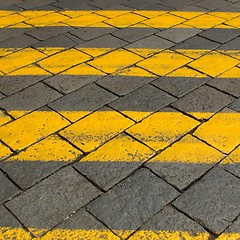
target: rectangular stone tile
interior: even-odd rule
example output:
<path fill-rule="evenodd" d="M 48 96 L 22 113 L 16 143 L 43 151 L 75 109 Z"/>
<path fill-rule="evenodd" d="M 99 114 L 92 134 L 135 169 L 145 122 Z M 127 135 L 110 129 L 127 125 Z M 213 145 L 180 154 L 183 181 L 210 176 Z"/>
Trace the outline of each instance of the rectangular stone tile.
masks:
<path fill-rule="evenodd" d="M 208 229 L 217 234 L 221 233 L 240 213 L 239 207 L 240 201 L 240 189 L 239 184 L 240 180 L 229 173 L 217 167 L 206 174 L 202 179 L 192 186 L 179 197 L 173 204 L 182 211 L 185 212 L 192 217 L 192 218 L 202 222 L 206 227 Z"/>
<path fill-rule="evenodd" d="M 78 170 L 94 182 L 99 186 L 105 190 L 107 190 L 119 182 L 126 177 L 135 170 L 142 164 L 150 158 L 155 152 L 132 138 L 124 134 L 120 134 L 120 135 L 114 138 L 99 148 L 82 159 L 77 163 L 75 165 Z"/>
<path fill-rule="evenodd" d="M 3 41 L 11 38 L 16 37 L 20 35 L 22 35 L 26 32 L 27 32 L 31 31 L 29 29 L 19 28 L 3 28 L 5 29 L 1 29 L 0 41 Z"/>
<path fill-rule="evenodd" d="M 210 10 L 215 10 L 226 6 L 231 4 L 227 1 L 223 0 L 214 1 L 204 0 L 202 1 L 197 3 L 196 5 Z"/>
<path fill-rule="evenodd" d="M 2 239 L 17 239 L 17 238 L 21 239 L 28 240 L 32 239 L 28 233 L 23 229 L 21 225 L 18 221 L 4 206 L 0 206 L 0 217 L 1 215 L 0 222 L 0 235 Z"/>
<path fill-rule="evenodd" d="M 49 106 L 60 113 L 71 121 L 76 121 L 84 116 L 116 99 L 117 97 L 111 93 L 105 90 L 94 84 L 90 84 L 90 85 L 84 87 L 76 91 L 66 95 L 63 97 L 49 104 Z"/>
<path fill-rule="evenodd" d="M 178 192 L 172 187 L 146 169 L 140 169 L 131 176 L 111 189 L 89 205 L 88 210 L 120 236 L 124 238 L 128 237 L 131 233 L 143 224 L 147 220 L 175 198 L 178 196 Z M 115 231 L 118 230 L 131 230 L 126 232 L 122 231 Z"/>
<path fill-rule="evenodd" d="M 213 114 L 219 111 L 234 100 L 234 98 L 215 89 L 208 86 L 204 85 L 182 97 L 182 98 L 172 103 L 172 105 L 180 110 L 185 112 L 193 116 L 198 119 L 206 119 L 210 118 Z"/>
<path fill-rule="evenodd" d="M 157 174 L 162 177 L 168 182 L 172 184 L 178 188 L 178 189 L 182 190 L 188 186 L 207 172 L 211 167 L 222 159 L 224 155 L 213 148 L 210 147 L 206 144 L 195 138 L 188 134 L 179 141 L 178 141 L 145 164 Z"/>
<path fill-rule="evenodd" d="M 6 204 L 7 206 L 30 231 L 37 236 L 42 234 L 60 222 L 65 218 L 75 211 L 79 209 L 100 194 L 100 191 L 89 182 L 70 167 L 63 169 L 26 191 Z"/>
<path fill-rule="evenodd" d="M 197 223 L 175 209 L 171 206 L 167 206 L 154 216 L 135 233 L 129 238 L 130 240 L 147 239 L 179 239 L 183 238 L 187 239 L 189 238 L 206 240 L 210 239 L 211 235 L 202 227 Z"/>
<path fill-rule="evenodd" d="M 193 134 L 202 139 L 216 148 L 220 150 L 225 153 L 229 153 L 230 152 L 239 144 L 239 139 L 240 125 L 239 123 L 240 119 L 239 113 L 227 108 L 225 108 L 225 109 L 215 115 L 208 121 L 202 124 Z"/>
<path fill-rule="evenodd" d="M 12 152 L 7 146 L 6 146 L 2 143 L 0 141 L 0 160 L 2 160 L 6 158 L 13 153 Z"/>
<path fill-rule="evenodd" d="M 22 117 L 5 125 L 0 128 L 0 132 L 1 140 L 3 141 L 13 149 L 16 150 L 22 149 L 33 143 L 42 139 L 68 125 L 69 123 L 68 121 L 55 112 L 52 111 L 48 108 L 42 108 L 37 111 L 33 112 Z"/>
<path fill-rule="evenodd" d="M 240 16 L 238 17 L 237 17 L 226 22 L 226 24 L 231 26 L 239 28 L 240 24 L 239 23 Z M 239 9 L 236 10 L 239 12 Z"/>
<path fill-rule="evenodd" d="M 121 112 L 136 121 L 139 121 L 162 108 L 166 106 L 175 100 L 175 98 L 158 89 L 153 86 L 149 85 L 144 85 L 144 86 L 123 97 L 118 99 L 109 105 L 113 108 Z M 134 99 L 134 101 L 131 100 Z"/>
<path fill-rule="evenodd" d="M 238 99 L 231 103 L 228 107 L 232 109 L 237 112 L 240 112 L 240 96 Z"/>
<path fill-rule="evenodd" d="M 59 134 L 66 138 L 75 145 L 84 151 L 88 152 L 93 150 L 104 143 L 108 140 L 122 132 L 127 128 L 135 123 L 117 112 L 105 107 L 97 111 L 82 119 L 61 131 Z"/>
<path fill-rule="evenodd" d="M 22 189 L 28 188 L 39 181 L 43 179 L 60 168 L 74 161 L 78 157 L 80 157 L 82 153 L 78 150 L 74 148 L 68 143 L 55 135 L 53 135 L 31 146 L 25 150 L 16 155 L 9 158 L 5 161 L 0 162 L 0 166 Z"/>
<path fill-rule="evenodd" d="M 165 108 L 160 111 L 153 114 L 145 119 L 141 122 L 133 126 L 126 131 L 133 136 L 146 144 L 150 147 L 157 151 L 164 148 L 197 126 L 200 123 L 191 118 L 186 116 L 181 113 L 169 108 Z"/>
<path fill-rule="evenodd" d="M 236 37 L 236 38 L 230 41 L 229 41 L 221 46 L 222 47 L 217 48 L 220 50 L 240 50 L 240 37 Z"/>
<path fill-rule="evenodd" d="M 11 115 L 15 118 L 17 118 L 47 104 L 52 101 L 62 96 L 61 94 L 42 83 L 38 83 L 34 85 L 27 88 L 20 92 L 18 92 L 1 100 L 0 101 L 0 107 L 4 109 Z"/>

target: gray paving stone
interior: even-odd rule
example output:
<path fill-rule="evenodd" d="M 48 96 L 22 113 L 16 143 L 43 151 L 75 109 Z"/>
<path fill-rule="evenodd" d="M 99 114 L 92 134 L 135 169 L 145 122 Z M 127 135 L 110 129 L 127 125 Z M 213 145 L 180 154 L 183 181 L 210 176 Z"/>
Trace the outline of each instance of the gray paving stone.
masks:
<path fill-rule="evenodd" d="M 82 2 L 80 3 L 82 4 L 76 4 L 76 1 L 72 0 L 68 0 L 70 1 L 59 1 L 55 3 L 54 3 L 50 5 L 56 6 L 62 9 L 67 10 L 67 9 L 72 10 L 97 10 L 100 8 L 95 7 L 92 5 Z"/>
<path fill-rule="evenodd" d="M 207 86 L 200 86 L 199 88 L 191 92 L 184 96 L 183 97 L 172 104 L 173 106 L 182 111 L 187 112 L 192 115 L 199 119 L 207 119 L 230 103 L 234 100 L 234 98 L 217 90 Z M 204 114 L 203 115 L 199 114 L 199 112 Z"/>
<path fill-rule="evenodd" d="M 213 29 L 209 29 L 200 33 L 199 35 L 206 38 L 210 39 L 210 40 L 218 42 L 223 44 L 224 43 L 229 41 L 240 35 L 240 33 L 238 29 L 223 29 L 211 28 Z"/>
<path fill-rule="evenodd" d="M 15 48 L 13 49 L 21 48 L 25 48 L 30 46 L 38 42 L 39 41 L 35 39 L 30 36 L 24 34 L 18 36 L 10 38 L 1 42 L 0 43 L 0 48 Z"/>
<path fill-rule="evenodd" d="M 49 4 L 57 1 L 51 0 L 45 0 L 41 1 L 37 0 L 33 0 L 31 1 L 27 1 L 16 3 L 16 5 L 24 9 L 27 9 L 25 10 L 31 9 L 35 7 L 43 6 L 47 4 Z"/>
<path fill-rule="evenodd" d="M 70 33 L 86 41 L 91 40 L 95 38 L 100 37 L 104 35 L 106 35 L 112 32 L 116 31 L 116 28 L 103 28 L 89 27 L 85 27 L 76 29 L 70 31 Z"/>
<path fill-rule="evenodd" d="M 145 7 L 150 6 L 157 3 L 159 1 L 157 0 L 145 0 L 141 1 L 135 0 L 130 0 L 132 1 L 128 1 L 124 4 L 127 6 L 131 7 L 135 9 L 143 9 Z"/>
<path fill-rule="evenodd" d="M 208 84 L 217 88 L 233 95 L 237 97 L 240 97 L 240 79 L 238 78 L 215 78 L 208 82 Z"/>
<path fill-rule="evenodd" d="M 68 26 L 70 27 L 55 27 L 47 26 L 49 27 L 39 28 L 35 28 L 32 30 L 27 32 L 27 34 L 32 36 L 40 40 L 45 40 L 51 37 L 57 36 L 57 35 L 65 33 L 74 29 L 75 28 Z"/>
<path fill-rule="evenodd" d="M 224 50 L 240 50 L 240 37 L 238 37 L 224 44 L 220 47 L 217 49 Z"/>
<path fill-rule="evenodd" d="M 131 115 L 131 112 L 130 113 L 126 112 L 126 114 L 133 118 L 134 120 L 138 121 L 156 111 L 166 106 L 175 100 L 175 98 L 169 95 L 161 90 L 154 87 L 155 86 L 148 85 L 144 85 L 144 86 L 117 100 L 110 104 L 110 106 L 119 111 L 134 111 L 144 112 L 144 115 Z"/>
<path fill-rule="evenodd" d="M 161 3 L 161 4 L 165 6 L 170 7 L 177 10 L 183 8 L 192 4 L 192 1 L 191 0 L 177 1 L 177 2 L 173 0 L 168 0 Z"/>
<path fill-rule="evenodd" d="M 1 170 L 0 173 L 0 204 L 1 204 L 10 199 L 21 192 L 21 190 L 16 187 L 2 172 Z"/>
<path fill-rule="evenodd" d="M 7 111 L 19 110 L 28 112 L 36 109 L 47 104 L 48 103 L 62 96 L 61 94 L 42 83 L 36 83 L 36 84 L 25 89 L 20 92 L 18 92 L 1 100 L 0 101 L 0 107 L 6 110 Z"/>
<path fill-rule="evenodd" d="M 72 213 L 80 208 L 99 195 L 100 191 L 97 189 L 89 182 L 70 167 L 63 169 L 26 191 L 22 194 L 7 203 L 7 207 L 11 210 L 26 227 L 31 228 L 45 229 L 43 233 L 57 224 Z"/>
<path fill-rule="evenodd" d="M 109 76 L 104 77 L 96 82 L 105 88 L 117 94 L 118 95 L 123 96 L 140 87 L 143 85 L 148 83 L 154 80 L 156 78 L 152 77 L 142 77 L 124 76 L 113 76 L 109 75 Z"/>
<path fill-rule="evenodd" d="M 151 35 L 158 32 L 158 30 L 157 29 L 149 28 L 124 28 L 112 33 L 115 36 L 129 42 L 133 42 Z"/>
<path fill-rule="evenodd" d="M 30 31 L 29 29 L 23 28 L 4 28 L 6 29 L 1 29 L 0 40 L 1 42 L 8 39 L 16 37 L 20 35 L 22 35 L 26 32 Z"/>
<path fill-rule="evenodd" d="M 156 34 L 157 36 L 162 37 L 171 41 L 176 42 L 174 43 L 179 43 L 187 39 L 196 35 L 202 31 L 199 29 L 193 29 L 195 28 L 189 29 L 182 29 L 174 28 L 170 28 L 165 30 L 164 30 Z"/>
<path fill-rule="evenodd" d="M 50 104 L 49 105 L 49 106 L 57 111 L 93 111 L 116 99 L 117 97 L 111 93 L 101 88 L 94 84 L 90 84 L 74 92 L 70 93 L 59 99 Z M 78 119 L 73 119 L 76 120 Z"/>
<path fill-rule="evenodd" d="M 181 239 L 181 234 L 185 232 L 194 237 L 199 236 L 199 239 L 204 236 L 200 234 L 206 234 L 206 236 L 208 235 L 207 231 L 197 223 L 192 220 L 181 213 L 171 206 L 166 206 L 166 207 L 155 215 L 145 224 L 140 228 L 140 232 L 142 230 L 148 230 L 146 231 L 152 230 L 157 232 L 158 231 L 162 231 L 163 235 L 159 235 L 159 239 L 164 239 L 160 237 L 162 237 L 166 236 L 167 240 L 167 236 L 171 237 L 170 233 L 173 233 L 172 238 L 174 239 L 175 237 Z M 129 238 L 130 240 L 135 239 L 148 239 L 147 231 L 146 233 L 146 237 L 145 235 L 144 237 L 142 232 L 138 237 L 138 231 L 133 235 L 134 236 Z M 165 235 L 164 233 L 169 233 L 169 235 Z M 183 239 L 185 238 L 182 235 Z M 179 233 L 178 237 L 177 233 Z"/>
<path fill-rule="evenodd" d="M 46 40 L 41 41 L 36 44 L 35 44 L 32 46 L 37 48 L 40 47 L 58 47 L 69 48 L 74 46 L 77 45 L 76 42 L 73 41 L 67 37 L 61 34 L 62 35 L 55 36 L 50 38 Z"/>
<path fill-rule="evenodd" d="M 0 99 L 2 99 L 6 96 L 5 95 L 0 92 Z"/>
<path fill-rule="evenodd" d="M 161 77 L 152 82 L 152 84 L 178 97 L 180 97 L 193 90 L 210 80 L 207 78 L 196 78 L 178 77 Z"/>
<path fill-rule="evenodd" d="M 209 229 L 213 232 L 219 234 L 239 215 L 240 211 L 239 207 L 240 201 L 240 180 L 229 173 L 217 167 L 212 170 L 199 181 L 191 187 L 185 192 L 173 203 L 176 207 L 185 212 L 193 218 L 202 223 Z"/>
<path fill-rule="evenodd" d="M 69 33 L 64 33 L 64 37 L 65 36 L 77 44 L 80 44 L 85 42 L 85 41 L 81 39 L 76 36 L 71 34 L 72 33 L 67 32 Z"/>
<path fill-rule="evenodd" d="M 132 48 L 144 48 L 157 49 L 161 50 L 162 49 L 166 49 L 171 47 L 175 44 L 162 38 L 158 37 L 154 35 L 148 37 L 147 37 L 146 37 L 133 43 L 126 46 L 125 48 L 129 49 Z"/>
<path fill-rule="evenodd" d="M 4 76 L 0 77 L 0 91 L 6 95 L 10 95 L 19 91 L 29 86 L 42 80 L 46 78 L 48 76 L 40 75 L 35 75 L 29 76 L 25 75 L 19 75 L 17 76 Z"/>
<path fill-rule="evenodd" d="M 126 2 L 126 0 L 117 1 L 117 0 L 112 1 L 108 2 L 110 1 L 100 0 L 93 0 L 91 1 L 91 5 L 92 5 L 99 8 L 100 9 L 115 9 L 119 10 L 120 9 L 116 7 L 118 6 L 122 6 L 121 4 Z"/>
<path fill-rule="evenodd" d="M 236 100 L 228 106 L 230 108 L 238 112 L 240 112 L 240 98 L 239 98 Z"/>
<path fill-rule="evenodd" d="M 53 87 L 59 91 L 66 94 L 74 91 L 81 88 L 82 87 L 91 83 L 102 77 L 103 76 L 87 75 L 56 75 L 52 77 L 45 80 L 44 82 Z"/>
<path fill-rule="evenodd" d="M 202 1 L 197 3 L 196 5 L 204 8 L 210 10 L 214 10 L 230 5 L 230 2 L 223 0 L 212 1 L 210 0 L 204 0 Z"/>
<path fill-rule="evenodd" d="M 240 216 L 223 232 L 223 234 L 218 238 L 223 239 L 228 239 L 232 238 L 237 240 L 238 237 L 239 239 L 240 220 Z"/>
<path fill-rule="evenodd" d="M 174 10 L 174 8 L 166 6 L 164 6 L 160 4 L 156 4 L 148 6 L 147 6 L 142 9 L 145 10 L 156 10 L 165 11 L 169 11 Z"/>
<path fill-rule="evenodd" d="M 105 223 L 109 227 L 113 230 L 135 230 L 139 227 L 152 216 L 160 210 L 171 201 L 178 196 L 178 192 L 169 185 L 146 169 L 140 169 L 128 178 L 117 185 L 97 199 L 89 204 L 88 210 L 99 219 Z"/>
<path fill-rule="evenodd" d="M 31 8 L 31 10 L 47 10 L 56 11 L 60 10 L 60 8 L 52 5 L 42 5 L 44 6 L 39 6 Z"/>

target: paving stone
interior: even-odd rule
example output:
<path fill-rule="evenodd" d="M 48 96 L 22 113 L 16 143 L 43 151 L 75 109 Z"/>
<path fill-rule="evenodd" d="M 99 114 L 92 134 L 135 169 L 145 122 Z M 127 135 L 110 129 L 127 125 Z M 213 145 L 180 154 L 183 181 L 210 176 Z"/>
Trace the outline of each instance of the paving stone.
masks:
<path fill-rule="evenodd" d="M 32 185 L 43 179 L 60 168 L 74 161 L 77 157 L 81 156 L 81 152 L 74 148 L 68 143 L 57 136 L 53 135 L 31 146 L 25 150 L 14 156 L 9 158 L 5 161 L 0 162 L 0 167 L 23 189 L 29 188 Z"/>
<path fill-rule="evenodd" d="M 84 238 L 95 239 L 103 239 L 120 240 L 120 238 L 115 235 L 109 230 L 100 222 L 84 209 L 81 209 L 69 218 L 63 222 L 55 228 L 48 232 L 44 237 L 44 239 L 53 239 L 62 238 L 63 236 L 68 237 L 72 239 Z M 61 229 L 59 233 L 59 228 Z"/>
<path fill-rule="evenodd" d="M 43 106 L 52 101 L 62 96 L 61 94 L 56 91 L 55 91 L 42 83 L 36 83 L 36 84 L 25 89 L 20 92 L 18 92 L 1 100 L 0 101 L 0 106 L 4 109 L 9 112 L 9 114 L 17 118 L 31 111 Z"/>
<path fill-rule="evenodd" d="M 147 6 L 142 9 L 145 10 L 154 10 L 152 9 L 156 10 L 165 11 L 170 11 L 175 9 L 170 7 L 169 7 L 161 5 L 162 4 L 156 4 L 148 6 Z"/>
<path fill-rule="evenodd" d="M 147 6 L 150 6 L 158 2 L 158 0 L 146 0 L 142 1 L 134 0 L 130 0 L 132 1 L 128 1 L 128 2 L 124 4 L 127 6 L 131 7 L 135 9 L 140 9 L 138 10 L 142 9 Z"/>
<path fill-rule="evenodd" d="M 206 119 L 210 118 L 213 114 L 217 112 L 234 100 L 234 98 L 233 97 L 223 93 L 210 87 L 205 85 L 206 86 L 201 86 L 197 89 L 189 93 L 173 103 L 172 105 L 182 111 L 186 112 L 199 119 Z"/>
<path fill-rule="evenodd" d="M 21 192 L 21 190 L 16 187 L 2 172 L 1 170 L 0 173 L 0 204 L 1 204 L 10 199 Z"/>
<path fill-rule="evenodd" d="M 114 187 L 109 191 L 93 202 L 88 206 L 88 210 L 99 219 L 102 221 L 115 232 L 115 230 L 134 230 L 132 231 L 128 231 L 124 236 L 124 232 L 116 232 L 122 237 L 128 237 L 125 235 L 128 235 L 139 227 L 152 216 L 160 210 L 171 201 L 178 196 L 178 192 L 169 185 L 146 169 L 140 169 L 128 178 Z"/>
<path fill-rule="evenodd" d="M 104 35 L 106 35 L 112 32 L 116 31 L 116 29 L 114 28 L 103 28 L 89 27 L 84 27 L 82 28 L 74 29 L 70 31 L 70 33 L 86 41 L 92 40 L 92 39 L 100 37 Z"/>
<path fill-rule="evenodd" d="M 104 77 L 96 82 L 105 88 L 117 94 L 118 95 L 123 96 L 140 87 L 145 84 L 146 84 L 154 80 L 156 78 L 152 77 L 142 77 L 124 76 L 117 76 L 109 75 L 105 77 Z"/>
<path fill-rule="evenodd" d="M 0 99 L 2 99 L 6 96 L 4 94 L 0 92 Z"/>
<path fill-rule="evenodd" d="M 172 0 L 168 0 L 161 3 L 161 4 L 165 6 L 171 7 L 175 9 L 179 9 L 183 8 L 192 4 L 192 1 L 190 0 L 186 0 L 175 2 L 177 1 Z"/>
<path fill-rule="evenodd" d="M 228 107 L 232 109 L 237 112 L 240 112 L 240 98 L 238 98 L 238 99 L 231 103 Z"/>
<path fill-rule="evenodd" d="M 0 110 L 0 126 L 5 124 L 9 122 L 10 121 L 11 121 L 10 115 L 9 117 L 4 111 Z"/>
<path fill-rule="evenodd" d="M 174 185 L 179 189 L 182 190 L 188 186 L 207 172 L 211 167 L 222 159 L 225 156 L 213 148 L 210 147 L 206 144 L 195 138 L 190 135 L 187 135 L 177 142 L 146 163 L 147 166 L 151 169 L 157 174 L 162 177 L 168 182 Z"/>
<path fill-rule="evenodd" d="M 35 39 L 30 36 L 28 36 L 24 34 L 21 35 L 17 36 L 16 36 L 0 42 L 0 48 L 17 48 L 15 49 L 20 48 L 25 48 L 30 46 L 38 42 L 39 41 Z"/>
<path fill-rule="evenodd" d="M 55 36 L 50 38 L 46 40 L 41 41 L 36 44 L 35 44 L 32 46 L 36 48 L 47 47 L 56 47 L 69 48 L 74 46 L 77 45 L 76 43 L 67 37 L 61 34 L 62 35 Z"/>
<path fill-rule="evenodd" d="M 181 239 L 182 237 L 187 238 L 191 236 L 195 238 L 204 239 L 210 239 L 210 234 L 202 227 L 197 223 L 175 209 L 171 206 L 167 206 L 154 216 L 145 224 L 132 236 L 129 238 L 130 240 L 147 239 L 165 239 L 167 238 L 172 239 L 177 238 Z"/>
<path fill-rule="evenodd" d="M 29 29 L 19 28 L 4 28 L 6 29 L 1 29 L 0 41 L 2 42 L 2 41 L 12 38 L 19 36 L 19 35 L 24 36 L 23 34 L 26 32 L 30 31 Z"/>
<path fill-rule="evenodd" d="M 31 238 L 29 234 L 23 229 L 21 225 L 13 215 L 2 205 L 1 207 L 0 205 L 0 217 L 1 215 L 0 222 L 0 234 L 3 240 L 4 239 L 17 239 L 17 237 L 22 238 L 20 239 L 30 240 Z M 17 232 L 16 230 L 17 228 Z M 6 229 L 7 228 L 9 229 Z"/>
<path fill-rule="evenodd" d="M 87 4 L 83 2 L 80 4 L 76 4 L 76 1 L 72 0 L 68 0 L 70 1 L 59 1 L 55 3 L 51 4 L 58 7 L 59 7 L 59 8 L 67 10 L 67 9 L 72 10 L 96 10 L 100 9 L 89 4 Z"/>
<path fill-rule="evenodd" d="M 219 234 L 238 216 L 240 212 L 239 208 L 240 200 L 240 186 L 239 184 L 240 180 L 229 173 L 217 167 L 208 173 L 200 180 L 191 187 L 185 192 L 173 203 L 176 207 L 185 212 L 193 218 L 201 222 L 209 229 L 213 232 Z"/>
<path fill-rule="evenodd" d="M 150 85 L 146 85 L 142 87 L 123 97 L 117 100 L 110 104 L 110 106 L 119 111 L 120 111 L 136 121 L 139 121 L 146 117 L 152 113 L 157 111 L 162 108 L 166 106 L 175 100 L 175 98 L 156 88 Z"/>
<path fill-rule="evenodd" d="M 214 1 L 208 0 L 204 0 L 202 1 L 197 3 L 196 5 L 204 8 L 210 10 L 215 10 L 226 6 L 231 4 L 227 1 L 223 0 Z"/>
<path fill-rule="evenodd" d="M 38 228 L 35 233 L 37 237 L 39 233 L 39 229 L 43 229 L 42 234 L 60 222 L 65 218 L 75 211 L 79 209 L 100 194 L 100 191 L 97 189 L 89 182 L 70 167 L 63 169 L 26 191 L 6 204 L 7 206 L 27 228 Z M 34 235 L 34 229 L 32 231 Z"/>
<path fill-rule="evenodd" d="M 211 29 L 207 29 L 207 30 L 200 33 L 198 34 L 201 36 L 209 39 L 216 42 L 222 43 L 222 44 L 227 42 L 240 35 L 239 30 L 235 29 L 221 29 L 213 28 Z"/>
<path fill-rule="evenodd" d="M 68 33 L 64 33 L 64 37 L 65 36 L 77 44 L 81 44 L 81 43 L 85 42 L 85 41 L 81 39 L 76 36 L 71 34 L 72 33 L 66 32 Z"/>
<path fill-rule="evenodd" d="M 179 43 L 183 41 L 196 35 L 202 31 L 199 29 L 192 29 L 186 28 L 188 29 L 181 28 L 183 29 L 174 28 L 170 28 L 165 30 L 164 30 L 157 33 L 156 35 L 160 37 L 162 37 L 171 41 L 176 42 L 174 43 Z"/>
<path fill-rule="evenodd" d="M 41 1 L 37 0 L 34 0 L 30 1 L 26 1 L 17 3 L 16 5 L 22 8 L 27 10 L 30 9 L 34 8 L 35 7 L 43 6 L 47 4 L 49 4 L 54 2 L 56 1 L 50 0 L 45 0 Z"/>
<path fill-rule="evenodd" d="M 178 97 L 181 97 L 187 93 L 193 90 L 207 82 L 210 79 L 206 78 L 196 78 L 178 77 L 161 77 L 152 82 L 152 84 Z"/>
<path fill-rule="evenodd" d="M 64 27 L 64 26 L 59 27 L 57 26 L 46 26 L 48 27 L 40 28 L 35 28 L 27 33 L 27 34 L 32 36 L 40 40 L 47 40 L 47 39 L 57 35 L 62 34 L 69 31 L 75 29 L 69 26 Z"/>
<path fill-rule="evenodd" d="M 91 153 L 82 159 L 75 165 L 78 170 L 94 182 L 103 189 L 107 190 L 119 182 L 130 174 L 151 157 L 155 152 L 132 138 L 124 134 L 119 135 L 102 146 L 94 152 Z"/>
<path fill-rule="evenodd" d="M 217 49 L 222 50 L 240 50 L 240 37 L 238 37 L 224 44 L 220 47 Z"/>
<path fill-rule="evenodd" d="M 66 95 L 65 96 L 50 104 L 49 105 L 49 106 L 57 111 L 58 111 L 64 116 L 70 120 L 75 121 L 95 110 L 116 99 L 117 97 L 111 93 L 101 88 L 94 84 L 90 84 L 90 85 L 84 87 L 76 91 Z M 73 112 L 75 111 L 76 113 Z"/>
<path fill-rule="evenodd" d="M 208 82 L 209 86 L 210 85 L 224 91 L 237 97 L 240 97 L 240 79 L 238 78 L 215 78 Z"/>
<path fill-rule="evenodd" d="M 115 36 L 129 42 L 133 42 L 151 35 L 158 32 L 158 30 L 153 28 L 125 28 L 121 29 L 112 33 Z"/>
<path fill-rule="evenodd" d="M 157 49 L 158 52 L 165 49 L 172 47 L 175 44 L 171 42 L 159 37 L 152 35 L 153 36 L 146 37 L 133 43 L 126 46 L 127 49 L 132 49 L 130 50 L 139 54 L 144 57 L 146 57 L 152 54 L 150 50 L 150 49 L 154 49 L 153 53 L 155 53 Z M 138 51 L 133 50 L 136 48 L 138 49 L 141 48 L 149 48 L 149 51 L 148 55 L 142 54 L 141 51 L 142 50 Z"/>

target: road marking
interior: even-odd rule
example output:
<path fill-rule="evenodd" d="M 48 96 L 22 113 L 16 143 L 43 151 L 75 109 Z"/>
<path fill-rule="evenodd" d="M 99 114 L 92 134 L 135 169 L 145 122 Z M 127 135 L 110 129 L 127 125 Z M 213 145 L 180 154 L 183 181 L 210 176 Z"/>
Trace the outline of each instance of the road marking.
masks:
<path fill-rule="evenodd" d="M 118 28 L 133 27 L 143 27 L 147 28 L 151 27 L 160 28 L 178 27 L 179 24 L 183 23 L 185 24 L 180 26 L 188 28 L 190 27 L 207 29 L 212 27 L 219 28 L 232 28 L 230 27 L 239 28 L 239 22 L 237 18 L 240 14 L 237 12 L 216 12 L 212 13 L 200 12 L 174 11 L 144 11 L 139 10 L 133 11 L 124 10 L 116 11 L 118 10 L 109 11 L 111 10 L 81 11 L 71 11 L 67 10 L 59 11 L 43 11 L 45 10 L 35 11 L 27 10 L 25 11 L 0 11 L 0 28 L 10 27 L 11 28 L 37 27 L 54 26 L 61 26 L 64 24 L 76 27 L 111 27 L 113 26 Z M 140 23 L 145 25 L 138 24 Z"/>

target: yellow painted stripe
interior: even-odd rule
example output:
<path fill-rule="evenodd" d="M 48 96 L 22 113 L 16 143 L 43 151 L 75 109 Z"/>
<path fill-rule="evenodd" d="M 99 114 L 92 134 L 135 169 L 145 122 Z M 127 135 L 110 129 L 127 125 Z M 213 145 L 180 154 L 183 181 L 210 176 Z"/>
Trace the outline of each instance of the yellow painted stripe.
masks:
<path fill-rule="evenodd" d="M 224 73 L 228 71 L 227 78 L 240 78 L 239 68 L 229 71 L 240 63 L 240 50 L 211 51 L 207 50 L 194 50 L 178 49 L 174 51 L 170 50 L 154 49 L 119 49 L 109 52 L 109 49 L 88 49 L 84 48 L 70 49 L 58 52 L 59 48 L 44 48 L 44 53 L 42 53 L 42 48 L 36 49 L 28 48 L 13 52 L 17 49 L 1 49 L 3 58 L 0 58 L 0 71 L 10 76 L 23 75 L 50 75 L 54 74 L 77 75 L 99 75 L 112 74 L 130 76 L 142 76 L 167 75 L 175 77 L 208 77 L 205 75 L 224 77 Z M 89 52 L 93 51 L 98 57 L 88 56 Z M 183 67 L 188 65 L 197 71 Z M 147 55 L 153 55 L 146 59 L 143 57 Z M 138 66 L 133 68 L 131 66 L 136 64 Z M 37 61 L 38 66 L 34 65 Z M 198 71 L 202 72 L 202 75 Z"/>
<path fill-rule="evenodd" d="M 179 27 L 180 24 L 184 23 L 180 28 L 187 28 L 192 27 L 205 29 L 214 27 L 219 28 L 232 28 L 230 27 L 239 28 L 239 19 L 236 18 L 240 15 L 238 12 L 216 12 L 212 13 L 200 12 L 174 11 L 144 11 L 138 10 L 134 11 L 122 10 L 119 11 L 115 10 L 109 11 L 111 10 L 81 11 L 71 11 L 67 10 L 61 11 L 26 11 L 0 11 L 0 28 L 6 28 L 4 27 L 13 28 L 35 27 L 56 26 L 62 26 L 62 24 L 78 27 L 111 27 L 113 26 L 118 28 L 133 27 L 137 28 L 140 27 L 144 27 L 148 28 L 151 27 L 160 28 Z"/>

